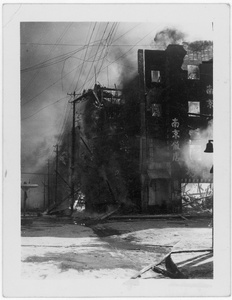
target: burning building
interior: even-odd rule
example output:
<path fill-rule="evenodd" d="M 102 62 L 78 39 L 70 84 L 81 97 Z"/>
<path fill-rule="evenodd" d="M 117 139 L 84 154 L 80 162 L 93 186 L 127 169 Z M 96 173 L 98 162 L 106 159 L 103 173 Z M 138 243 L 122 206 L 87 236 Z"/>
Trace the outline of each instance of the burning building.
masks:
<path fill-rule="evenodd" d="M 212 140 L 213 96 L 213 71 L 212 48 L 208 47 L 207 52 L 201 55 L 202 52 L 195 49 L 186 51 L 182 45 L 169 45 L 165 50 L 138 50 L 139 89 L 141 120 L 140 153 L 141 191 L 141 202 L 142 210 L 155 213 L 176 212 L 182 212 L 182 202 L 186 195 L 186 187 L 193 189 L 190 185 L 198 185 L 199 189 L 198 193 L 201 199 L 206 196 L 203 184 L 212 184 L 212 175 L 209 171 L 212 167 L 212 157 L 203 152 L 208 140 Z"/>
<path fill-rule="evenodd" d="M 76 184 L 78 181 L 86 200 L 86 210 L 96 212 L 105 211 L 110 205 L 133 206 L 140 206 L 139 159 L 139 129 L 140 125 L 139 102 L 134 101 L 133 94 L 131 98 L 125 99 L 127 92 L 114 88 L 108 88 L 95 84 L 94 89 L 90 89 L 74 100 L 75 121 L 74 130 L 74 162 L 73 167 L 75 180 Z M 137 113 L 137 122 L 135 119 Z"/>
<path fill-rule="evenodd" d="M 208 141 L 213 139 L 213 129 L 212 125 L 213 111 L 213 67 L 212 52 L 210 48 L 205 51 L 193 48 L 193 50 L 179 45 L 170 45 L 164 50 L 138 50 L 138 76 L 124 83 L 122 91 L 116 88 L 107 88 L 97 84 L 77 97 L 74 94 L 73 107 L 73 126 L 72 135 L 71 174 L 72 200 L 75 201 L 80 190 L 85 196 L 86 210 L 95 212 L 106 211 L 110 205 L 119 205 L 124 206 L 124 211 L 151 213 L 180 213 L 186 203 L 194 206 L 197 202 L 212 196 L 212 174 L 210 170 L 212 166 L 212 156 L 203 152 Z"/>

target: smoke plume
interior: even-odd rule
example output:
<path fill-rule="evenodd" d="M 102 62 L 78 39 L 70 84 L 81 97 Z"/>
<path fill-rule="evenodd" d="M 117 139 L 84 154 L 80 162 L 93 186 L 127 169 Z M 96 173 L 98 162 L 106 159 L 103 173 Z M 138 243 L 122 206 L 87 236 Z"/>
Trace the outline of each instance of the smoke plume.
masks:
<path fill-rule="evenodd" d="M 154 42 L 152 45 L 154 47 L 158 50 L 165 50 L 169 44 L 182 44 L 184 41 L 186 37 L 186 34 L 176 29 L 168 28 L 165 29 L 159 32 L 155 35 Z"/>
<path fill-rule="evenodd" d="M 214 122 L 210 121 L 207 128 L 203 130 L 198 129 L 191 132 L 190 130 L 191 143 L 186 145 L 182 149 L 182 157 L 187 168 L 188 168 L 189 176 L 197 178 L 198 177 L 203 177 L 207 179 L 211 179 L 213 174 L 210 174 L 210 170 L 213 164 L 213 154 L 204 152 L 206 145 L 208 141 L 213 139 L 213 123 Z"/>

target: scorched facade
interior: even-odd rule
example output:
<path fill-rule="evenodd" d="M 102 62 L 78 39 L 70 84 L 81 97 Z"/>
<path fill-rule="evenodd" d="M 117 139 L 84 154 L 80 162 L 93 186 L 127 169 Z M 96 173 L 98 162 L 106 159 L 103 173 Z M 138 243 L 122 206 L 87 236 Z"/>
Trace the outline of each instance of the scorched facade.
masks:
<path fill-rule="evenodd" d="M 140 99 L 141 127 L 140 144 L 141 199 L 142 212 L 159 213 L 178 213 L 182 212 L 183 188 L 190 184 L 212 184 L 213 175 L 210 171 L 212 164 L 212 157 L 204 153 L 204 148 L 208 140 L 212 140 L 213 96 L 213 68 L 212 51 L 208 51 L 204 56 L 198 52 L 190 52 L 181 45 L 169 45 L 166 50 L 138 50 L 138 64 Z"/>

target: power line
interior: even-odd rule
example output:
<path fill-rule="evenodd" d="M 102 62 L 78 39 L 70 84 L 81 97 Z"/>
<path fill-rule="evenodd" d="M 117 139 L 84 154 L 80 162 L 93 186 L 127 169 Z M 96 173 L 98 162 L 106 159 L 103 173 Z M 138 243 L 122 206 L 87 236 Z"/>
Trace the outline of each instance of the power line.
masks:
<path fill-rule="evenodd" d="M 74 71 L 79 67 L 84 64 L 82 63 L 80 64 L 76 67 L 57 80 L 47 87 L 40 92 L 36 95 L 30 99 L 26 102 L 21 105 L 23 106 L 27 104 L 43 93 L 45 91 L 54 85 L 62 79 L 66 77 L 68 75 Z M 89 57 L 91 58 L 94 56 Z"/>
<path fill-rule="evenodd" d="M 133 45 L 131 49 L 130 49 L 125 53 L 112 62 L 106 66 L 103 70 L 107 67 L 113 63 L 114 63 L 118 60 L 126 55 L 136 46 L 137 46 L 142 39 L 138 42 L 139 43 L 133 44 Z M 108 35 L 108 39 L 110 36 L 111 38 L 113 33 L 111 30 L 110 34 L 111 32 L 111 35 Z M 57 82 L 59 81 L 59 80 L 54 83 L 51 85 L 53 85 Z M 68 75 L 67 73 L 66 75 L 62 77 L 62 78 Z M 101 70 L 102 66 L 101 65 L 100 71 L 103 71 Z M 101 53 L 104 53 L 103 52 L 103 50 L 105 49 L 103 49 Z M 75 69 L 71 70 L 72 71 L 68 73 L 70 73 Z M 144 38 L 143 36 L 143 39 L 147 36 L 147 34 Z M 95 59 L 96 57 L 96 52 L 95 54 Z M 44 90 L 40 93 L 41 94 Z M 125 32 L 124 36 L 126 34 Z M 119 36 L 118 40 L 120 38 Z M 109 45 L 106 46 L 109 47 Z M 103 54 L 99 55 L 101 56 Z M 79 67 L 78 65 L 77 69 Z M 88 78 L 87 76 L 86 80 Z M 46 87 L 45 91 L 47 89 Z M 109 44 L 109 41 L 108 42 Z M 103 66 L 103 63 L 102 64 Z"/>
<path fill-rule="evenodd" d="M 88 45 L 86 50 L 85 54 L 84 59 L 84 61 L 82 65 L 81 70 L 79 74 L 79 76 L 74 90 L 76 90 L 78 83 L 80 79 L 81 74 L 83 69 L 84 63 L 87 55 L 88 49 L 89 46 Z M 90 37 L 89 40 L 88 44 L 89 45 L 96 27 L 96 23 L 97 25 L 96 21 L 94 24 L 94 28 L 93 29 Z"/>
<path fill-rule="evenodd" d="M 48 57 L 50 56 L 51 52 L 55 49 L 57 45 L 62 39 L 68 30 L 72 25 L 72 23 L 68 25 L 67 26 L 63 32 L 58 39 L 54 47 L 53 46 L 49 52 Z M 31 79 L 24 89 L 22 90 L 22 94 L 24 94 L 27 88 L 28 88 L 38 75 L 40 70 L 39 69 Z"/>
<path fill-rule="evenodd" d="M 31 79 L 28 83 L 22 90 L 21 95 L 22 95 L 30 84 L 31 81 L 32 83 L 33 79 L 32 77 Z M 38 47 L 38 45 L 37 45 L 34 50 L 34 52 L 35 54 Z M 45 30 L 45 24 L 43 24 L 42 29 L 42 33 L 43 31 L 43 27 Z M 41 36 L 41 39 L 40 37 L 39 42 L 43 39 L 43 36 Z M 45 37 L 48 33 L 48 30 L 45 34 Z"/>
<path fill-rule="evenodd" d="M 111 36 L 112 41 L 114 36 L 115 36 L 118 29 L 119 25 L 117 22 L 116 25 L 114 29 L 114 32 Z M 107 83 L 109 87 L 109 75 L 108 70 L 109 72 L 108 68 L 107 66 Z M 107 61 L 107 56 L 106 59 Z M 112 43 L 111 44 L 112 46 Z"/>
<path fill-rule="evenodd" d="M 49 86 L 43 90 L 38 94 L 33 97 L 29 100 L 23 104 L 21 105 L 23 106 L 28 103 L 35 99 L 35 98 L 41 94 L 46 90 L 52 86 L 54 85 L 65 77 L 72 72 L 77 69 L 78 69 L 78 67 L 82 65 L 82 70 L 83 68 L 83 64 L 85 63 L 83 63 L 79 65 L 73 69 L 69 72 L 67 73 L 58 80 L 53 83 Z M 124 36 L 129 32 L 131 31 L 140 25 L 141 24 L 139 24 L 135 26 L 131 29 L 126 32 L 122 35 L 117 38 L 117 39 L 112 42 L 114 42 Z M 133 45 L 134 46 L 138 45 L 138 44 L 139 42 Z M 80 75 L 82 71 L 79 73 L 79 77 L 80 79 Z M 75 90 L 78 84 L 78 81 L 75 88 Z M 87 45 L 87 49 L 86 50 L 88 49 L 89 45 Z M 108 65 L 108 66 L 112 64 L 113 62 L 112 63 Z M 96 27 L 96 23 L 95 21 L 95 25 Z M 91 36 L 92 38 L 92 33 Z M 90 42 L 91 38 L 89 41 Z M 130 48 L 129 51 L 131 50 Z M 100 73 L 99 71 L 98 74 Z M 36 74 L 37 76 L 37 73 Z M 92 78 L 91 79 L 92 81 Z M 78 80 L 79 82 L 79 79 Z"/>
<path fill-rule="evenodd" d="M 51 103 L 40 109 L 38 111 L 27 117 L 22 119 L 22 121 L 23 121 L 30 118 L 35 115 L 37 114 L 44 109 L 59 102 L 64 99 L 68 97 L 66 96 L 62 98 L 59 98 L 61 99 L 54 101 L 56 102 Z"/>
<path fill-rule="evenodd" d="M 92 24 L 92 22 L 89 27 L 88 32 L 86 36 L 85 44 L 87 48 L 87 43 L 89 36 Z M 77 75 L 77 69 L 73 77 L 72 83 L 70 85 L 69 90 L 73 90 L 70 88 L 72 88 L 74 81 Z M 82 52 L 83 56 L 82 54 L 83 58 L 83 64 L 85 60 L 84 59 L 85 54 L 87 52 L 83 53 L 85 52 Z M 74 89 L 75 91 L 75 88 Z"/>
<path fill-rule="evenodd" d="M 69 119 L 71 111 L 71 106 L 69 104 L 71 103 L 67 102 L 65 110 L 64 118 L 63 119 L 62 126 L 60 127 L 58 141 L 58 145 L 60 142 L 63 138 L 63 137 L 67 123 L 67 122 L 70 118 Z"/>
<path fill-rule="evenodd" d="M 67 102 L 66 109 L 64 117 L 63 122 L 58 139 L 58 144 L 63 138 L 63 137 L 65 130 L 66 125 L 70 115 L 71 109 L 71 107 L 69 107 L 69 110 L 67 114 L 68 103 Z M 96 22 L 95 21 L 94 27 L 92 31 L 91 36 L 90 36 L 88 44 L 86 46 L 86 50 L 82 65 L 82 69 L 86 59 L 85 61 L 86 54 L 87 56 L 88 47 L 90 46 L 90 42 L 96 26 Z M 77 73 L 77 69 L 76 72 L 73 78 L 73 80 L 70 86 L 70 89 L 72 85 L 74 80 Z M 89 30 L 89 31 L 86 38 L 86 43 L 88 38 L 88 37 L 91 27 L 90 25 Z M 82 71 L 81 69 L 81 72 L 79 73 L 79 77 L 80 79 L 80 74 Z M 78 85 L 78 82 L 77 83 Z"/>
<path fill-rule="evenodd" d="M 96 70 L 98 65 L 98 64 L 100 60 L 102 54 L 105 50 L 104 58 L 103 56 L 102 59 L 101 65 L 99 69 L 100 71 L 101 69 L 103 64 L 108 54 L 108 51 L 107 51 L 109 47 L 110 41 L 113 37 L 113 34 L 115 34 L 115 30 L 118 25 L 117 23 L 113 23 L 106 39 L 106 44 L 103 48 L 101 53 L 100 56 L 99 60 L 96 66 Z M 99 72 L 99 70 L 97 74 L 98 76 Z"/>
<path fill-rule="evenodd" d="M 90 44 L 92 37 L 93 36 L 96 25 L 96 21 L 90 37 L 89 40 L 85 54 L 84 59 L 84 61 L 82 65 L 82 68 L 83 70 L 84 63 L 87 62 L 86 58 L 89 46 L 90 46 Z M 60 135 L 59 136 L 59 143 L 62 140 L 64 132 L 65 132 L 65 128 L 68 118 L 66 118 L 66 116 L 65 116 L 63 124 Z M 81 69 L 81 73 L 80 71 L 79 76 L 76 87 L 77 86 L 82 72 L 82 71 Z M 69 113 L 68 113 L 67 117 L 69 116 L 71 111 L 71 106 L 69 109 Z M 95 60 L 96 55 L 95 55 L 92 64 Z M 100 45 L 102 42 L 102 38 L 100 41 Z M 87 42 L 88 35 L 87 33 L 87 37 L 86 40 Z M 99 41 L 95 41 L 94 43 L 98 42 Z M 91 28 L 90 26 L 89 30 L 90 32 L 90 28 Z M 99 27 L 98 30 L 99 32 Z M 77 71 L 75 74 L 76 75 Z M 76 88 L 75 86 L 75 88 L 74 91 Z M 99 49 L 99 46 L 98 47 Z M 75 79 L 75 76 L 74 77 Z M 67 107 L 66 108 L 67 110 Z"/>
<path fill-rule="evenodd" d="M 138 45 L 138 43 L 144 39 L 149 35 L 156 29 L 158 28 L 156 28 L 152 30 L 146 35 L 135 44 L 126 52 L 120 56 L 112 62 L 110 63 L 102 69 L 99 73 L 103 70 L 107 68 L 109 66 L 125 56 L 136 46 Z M 88 81 L 88 82 L 92 80 L 94 76 Z"/>
<path fill-rule="evenodd" d="M 73 55 L 82 50 L 83 49 L 77 49 L 79 50 L 72 51 L 65 54 L 60 55 L 56 57 L 43 61 L 42 63 L 36 64 L 32 66 L 22 69 L 21 68 L 21 73 L 26 73 L 24 72 L 32 71 L 39 68 L 43 68 L 49 66 L 63 61 L 69 58 Z"/>
<path fill-rule="evenodd" d="M 142 24 L 138 24 L 136 25 L 132 28 L 127 31 L 123 34 L 121 35 L 116 39 L 111 43 L 113 43 L 121 38 L 127 34 L 131 31 L 135 29 L 137 27 L 141 25 Z M 132 50 L 132 48 L 138 45 L 140 41 L 141 41 L 147 36 L 147 34 L 144 38 L 140 39 L 138 43 L 131 45 L 134 46 L 125 53 L 127 53 Z M 89 80 L 88 81 L 86 80 L 84 84 L 83 86 L 82 84 L 82 88 L 81 88 L 77 91 L 81 90 L 86 83 L 87 82 L 91 82 L 93 80 L 94 76 Z M 120 57 L 117 59 L 113 62 L 108 65 L 107 66 L 107 67 L 119 59 Z M 101 71 L 101 70 L 97 73 L 99 74 Z M 122 57 L 126 54 L 124 54 L 121 57 Z M 151 33 L 153 31 L 152 29 Z M 104 70 L 106 67 L 103 69 Z M 102 69 L 102 66 L 101 67 Z"/>
<path fill-rule="evenodd" d="M 67 32 L 69 30 L 73 23 L 70 24 L 66 27 L 64 31 L 61 35 L 56 44 L 58 44 L 62 39 Z M 35 79 L 39 72 L 39 70 L 38 70 L 30 83 L 32 83 L 34 79 Z M 32 99 L 26 102 L 26 103 L 30 102 L 34 99 L 36 98 L 34 96 Z M 52 148 L 48 157 L 50 158 L 52 154 Z M 49 56 L 51 52 L 51 51 L 56 48 L 56 47 L 57 46 L 53 47 L 50 51 Z M 36 97 L 41 94 L 44 90 L 42 92 L 37 95 L 36 96 Z M 55 84 L 50 85 L 52 86 Z M 46 87 L 45 91 L 47 89 Z"/>
<path fill-rule="evenodd" d="M 48 44 L 34 43 L 21 43 L 21 45 L 27 45 L 29 44 L 41 46 L 47 46 L 45 45 L 49 46 L 54 45 L 56 44 L 46 43 Z M 70 46 L 77 47 L 75 46 L 81 47 L 85 47 L 85 45 L 83 44 L 58 44 L 57 47 L 62 46 Z M 122 47 L 132 46 L 135 44 L 114 44 L 110 46 L 115 47 L 113 46 L 117 47 L 119 46 Z M 144 46 L 144 47 L 146 46 L 147 47 L 152 45 L 148 44 L 137 44 L 140 46 Z M 96 47 L 99 45 L 91 45 L 91 47 Z"/>
<path fill-rule="evenodd" d="M 115 41 L 119 40 L 121 38 L 131 31 L 135 29 L 137 27 L 141 25 L 142 23 L 136 25 L 135 26 L 127 31 L 123 34 L 113 41 L 114 44 L 115 42 Z M 113 44 L 112 46 L 114 46 Z M 132 44 L 131 46 L 133 46 Z"/>
<path fill-rule="evenodd" d="M 109 21 L 106 25 L 103 33 L 102 36 L 100 43 L 99 43 L 97 51 L 95 53 L 94 60 L 95 62 L 96 57 L 98 53 L 99 47 L 100 49 L 101 41 L 102 41 L 106 31 L 109 24 Z M 88 78 L 90 73 L 93 66 L 93 65 L 94 61 L 93 63 L 92 62 L 91 66 L 88 73 L 86 77 L 86 79 L 83 85 L 82 84 L 82 88 L 84 87 L 86 82 Z M 104 47 L 102 51 L 101 53 L 103 53 Z M 100 55 L 101 57 L 101 54 Z"/>
<path fill-rule="evenodd" d="M 87 45 L 84 46 L 78 49 L 65 53 L 44 61 L 40 63 L 34 65 L 23 69 L 21 69 L 21 73 L 26 73 L 24 72 L 32 71 L 39 68 L 43 68 L 66 60 L 72 57 L 73 57 L 73 55 L 84 50 L 87 46 Z M 89 47 L 95 46 L 94 43 L 93 45 L 89 45 Z M 80 59 L 81 61 L 81 58 L 77 58 Z M 97 43 L 96 41 L 95 43 Z"/>
<path fill-rule="evenodd" d="M 112 42 L 111 43 L 107 48 L 112 48 L 110 47 L 115 46 L 111 44 L 113 43 L 121 38 L 133 30 L 137 27 L 141 25 L 142 24 L 138 24 L 136 25 L 132 28 L 127 31 L 123 34 L 121 35 L 116 39 Z M 98 74 L 100 73 L 104 62 L 103 60 L 99 71 Z M 109 64 L 107 67 L 107 78 L 109 81 L 108 76 L 108 68 Z M 133 46 L 135 46 L 135 44 L 130 45 Z M 115 31 L 114 36 L 116 33 Z M 119 26 L 117 23 L 118 27 L 119 27 Z M 113 40 L 113 37 L 112 38 Z"/>
<path fill-rule="evenodd" d="M 63 137 L 65 130 L 66 125 L 70 115 L 71 110 L 71 106 L 70 105 L 69 110 L 67 114 L 67 109 L 69 104 L 67 103 L 64 117 L 62 125 L 58 139 L 58 144 L 63 138 Z M 95 21 L 94 26 L 91 35 L 89 39 L 89 43 L 87 45 L 87 42 L 91 27 L 91 25 L 90 25 L 86 38 L 85 46 L 86 44 L 86 50 L 83 61 L 82 65 L 82 67 L 86 60 L 85 59 L 85 58 L 87 54 L 88 48 L 90 45 L 91 39 L 94 32 L 96 26 L 96 22 Z M 71 84 L 69 89 L 71 89 L 72 85 L 77 74 L 77 72 L 78 68 L 77 68 L 75 73 Z M 79 74 L 79 79 L 80 77 L 80 72 Z M 78 82 L 77 83 L 78 85 Z M 74 89 L 75 91 L 75 88 Z"/>
<path fill-rule="evenodd" d="M 59 137 L 58 138 L 58 143 L 59 145 L 62 141 L 66 132 L 68 132 L 70 128 L 70 123 L 68 123 L 68 119 L 69 121 L 71 117 L 71 113 L 72 111 L 71 106 L 67 107 L 68 111 L 67 109 L 67 114 L 66 114 L 64 119 L 63 122 Z"/>
<path fill-rule="evenodd" d="M 66 125 L 70 115 L 71 109 L 71 105 L 70 107 L 68 102 L 66 105 L 65 112 L 63 120 L 61 127 L 61 129 L 59 130 L 58 145 L 63 138 L 63 136 L 65 131 Z M 87 52 L 88 46 L 87 42 L 91 27 L 91 25 L 90 24 L 89 29 L 86 38 L 85 47 Z M 69 90 L 72 86 L 75 78 L 76 77 L 78 68 L 76 68 L 76 71 L 73 77 L 72 84 L 71 82 Z M 83 64 L 85 62 L 84 58 L 83 60 Z M 89 42 L 90 44 L 90 40 L 91 40 L 90 38 Z M 62 81 L 62 77 L 61 75 L 61 79 Z M 69 105 L 69 109 L 68 111 L 68 107 Z M 95 24 L 94 27 L 96 24 L 95 22 Z"/>
<path fill-rule="evenodd" d="M 81 64 L 79 65 L 73 69 L 69 72 L 65 74 L 62 78 L 60 78 L 44 89 L 36 95 L 30 99 L 26 102 L 21 105 L 23 106 L 27 104 L 43 93 L 45 91 L 54 85 L 62 79 L 71 73 L 75 70 L 80 66 L 81 66 Z"/>
<path fill-rule="evenodd" d="M 110 41 L 112 40 L 113 36 L 113 34 L 117 26 L 117 23 L 114 23 L 112 26 L 112 27 L 108 35 L 106 41 L 107 39 L 106 53 L 107 53 L 106 55 L 102 61 L 100 68 L 97 75 L 101 72 L 100 71 L 102 68 L 104 61 L 105 58 L 106 60 L 107 55 L 108 55 L 107 51 L 109 47 Z"/>

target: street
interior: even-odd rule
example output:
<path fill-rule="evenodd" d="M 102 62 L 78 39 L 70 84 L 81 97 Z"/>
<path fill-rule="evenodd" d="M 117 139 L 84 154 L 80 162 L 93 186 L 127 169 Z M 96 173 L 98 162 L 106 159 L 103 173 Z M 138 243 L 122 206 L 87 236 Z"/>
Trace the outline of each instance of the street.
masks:
<path fill-rule="evenodd" d="M 213 262 L 212 251 L 206 251 L 212 249 L 212 233 L 211 220 L 207 218 L 186 220 L 180 219 L 129 219 L 108 219 L 107 221 L 86 226 L 83 221 L 66 218 L 50 217 L 34 217 L 32 223 L 28 221 L 22 227 L 22 278 L 29 279 L 84 279 L 129 279 L 145 267 L 160 262 L 165 255 L 169 252 L 188 250 L 188 253 L 172 253 L 172 259 L 182 273 L 188 278 L 213 278 Z M 148 279 L 169 278 L 150 269 L 142 274 L 141 278 Z"/>

